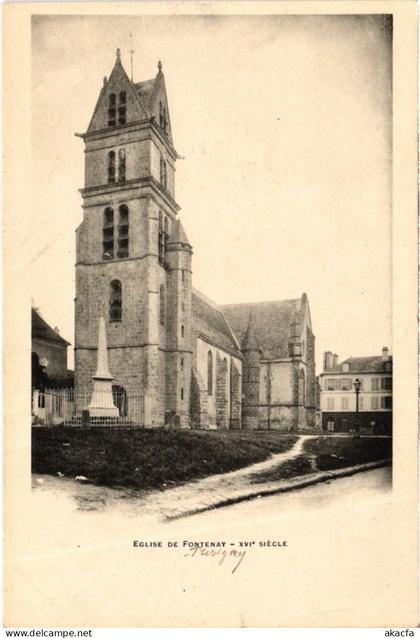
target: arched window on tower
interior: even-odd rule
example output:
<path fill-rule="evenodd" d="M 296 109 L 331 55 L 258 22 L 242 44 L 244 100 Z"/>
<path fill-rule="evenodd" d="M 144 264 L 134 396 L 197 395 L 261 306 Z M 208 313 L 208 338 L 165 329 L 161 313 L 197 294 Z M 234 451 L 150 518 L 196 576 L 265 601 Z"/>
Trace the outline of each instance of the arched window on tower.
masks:
<path fill-rule="evenodd" d="M 104 211 L 103 218 L 103 226 L 102 230 L 103 238 L 103 259 L 105 260 L 114 259 L 114 212 L 111 207 L 107 207 Z"/>
<path fill-rule="evenodd" d="M 114 151 L 110 151 L 108 155 L 108 183 L 114 183 L 115 181 L 115 153 Z"/>
<path fill-rule="evenodd" d="M 118 181 L 123 183 L 126 179 L 126 152 L 124 148 L 120 148 L 118 154 L 119 163 L 118 166 Z"/>
<path fill-rule="evenodd" d="M 111 282 L 110 299 L 110 321 L 114 322 L 122 320 L 122 288 L 120 280 L 114 280 Z"/>
<path fill-rule="evenodd" d="M 162 157 L 160 160 L 160 183 L 162 187 L 166 189 L 167 187 L 167 168 L 165 160 Z"/>
<path fill-rule="evenodd" d="M 160 183 L 163 187 L 164 177 L 164 162 L 163 158 L 160 158 Z"/>
<path fill-rule="evenodd" d="M 160 322 L 163 326 L 165 324 L 166 304 L 165 292 L 165 288 L 162 284 L 160 287 L 159 295 L 160 317 Z"/>
<path fill-rule="evenodd" d="M 113 92 L 109 96 L 108 117 L 108 126 L 115 126 L 116 124 L 116 96 Z"/>
<path fill-rule="evenodd" d="M 166 107 L 164 107 L 163 110 L 163 129 L 166 134 L 167 128 L 167 116 Z"/>
<path fill-rule="evenodd" d="M 164 260 L 166 260 L 167 250 L 167 246 L 169 234 L 168 225 L 168 221 L 167 217 L 165 217 L 164 222 Z"/>
<path fill-rule="evenodd" d="M 208 351 L 207 360 L 207 392 L 210 397 L 213 393 L 213 356 L 211 351 Z"/>
<path fill-rule="evenodd" d="M 129 256 L 129 208 L 125 205 L 121 205 L 119 208 L 118 236 L 118 258 L 125 258 Z"/>
<path fill-rule="evenodd" d="M 118 120 L 119 124 L 125 124 L 126 122 L 126 92 L 122 90 L 119 94 Z"/>
<path fill-rule="evenodd" d="M 158 238 L 158 256 L 159 262 L 162 266 L 164 263 L 165 244 L 164 237 L 163 216 L 161 211 L 159 211 L 159 215 Z"/>

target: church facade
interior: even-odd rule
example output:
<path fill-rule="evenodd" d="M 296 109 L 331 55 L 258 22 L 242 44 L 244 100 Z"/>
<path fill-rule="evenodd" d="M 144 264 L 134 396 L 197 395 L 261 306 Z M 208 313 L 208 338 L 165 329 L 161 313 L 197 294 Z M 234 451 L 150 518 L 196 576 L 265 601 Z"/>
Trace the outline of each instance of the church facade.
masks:
<path fill-rule="evenodd" d="M 192 287 L 192 248 L 178 215 L 179 209 L 174 192 L 177 153 L 174 147 L 164 77 L 160 62 L 155 79 L 134 84 L 126 74 L 117 50 L 117 58 L 109 78 L 105 79 L 87 131 L 80 135 L 85 144 L 85 183 L 81 193 L 83 200 L 83 220 L 76 232 L 75 367 L 75 391 L 91 387 L 96 364 L 99 317 L 103 316 L 106 324 L 109 368 L 115 384 L 126 393 L 129 413 L 131 395 L 144 396 L 144 424 L 150 427 L 167 425 L 188 428 L 253 429 L 275 429 L 294 430 L 315 426 L 315 338 L 312 331 L 309 305 L 306 293 L 294 300 L 219 306 Z"/>

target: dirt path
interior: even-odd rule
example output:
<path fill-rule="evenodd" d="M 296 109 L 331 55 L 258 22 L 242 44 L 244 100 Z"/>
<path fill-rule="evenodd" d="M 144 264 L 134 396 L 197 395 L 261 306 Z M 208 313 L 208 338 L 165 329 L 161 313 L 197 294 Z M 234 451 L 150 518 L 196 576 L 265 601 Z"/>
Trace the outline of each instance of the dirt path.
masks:
<path fill-rule="evenodd" d="M 305 441 L 316 436 L 312 435 L 301 435 L 291 449 L 285 452 L 274 454 L 265 461 L 253 464 L 244 468 L 223 474 L 215 475 L 187 483 L 187 484 L 161 492 L 153 492 L 144 499 L 145 508 L 153 507 L 163 518 L 175 518 L 187 512 L 209 508 L 223 501 L 240 498 L 248 494 L 261 492 L 261 485 L 250 482 L 251 478 L 260 472 L 272 469 L 296 457 L 301 453 Z"/>

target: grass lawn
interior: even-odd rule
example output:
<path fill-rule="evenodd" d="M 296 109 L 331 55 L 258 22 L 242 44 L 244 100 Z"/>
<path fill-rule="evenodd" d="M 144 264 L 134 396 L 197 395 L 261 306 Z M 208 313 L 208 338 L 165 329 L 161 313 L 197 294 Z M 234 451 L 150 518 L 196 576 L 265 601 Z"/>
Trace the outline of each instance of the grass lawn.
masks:
<path fill-rule="evenodd" d="M 367 438 L 347 437 L 318 437 L 305 441 L 302 454 L 267 471 L 257 474 L 251 479 L 253 483 L 262 483 L 290 478 L 296 476 L 309 474 L 319 471 L 325 471 L 353 466 L 369 462 L 383 460 L 391 460 L 392 454 L 392 438 L 377 438 L 371 437 Z"/>
<path fill-rule="evenodd" d="M 277 432 L 257 431 L 180 431 L 164 429 L 114 429 L 103 427 L 80 428 L 55 426 L 32 428 L 32 471 L 36 473 L 57 475 L 58 471 L 68 477 L 85 476 L 93 483 L 112 487 L 123 486 L 142 489 L 171 487 L 186 481 L 241 468 L 267 459 L 271 453 L 285 452 L 291 448 L 298 437 Z"/>

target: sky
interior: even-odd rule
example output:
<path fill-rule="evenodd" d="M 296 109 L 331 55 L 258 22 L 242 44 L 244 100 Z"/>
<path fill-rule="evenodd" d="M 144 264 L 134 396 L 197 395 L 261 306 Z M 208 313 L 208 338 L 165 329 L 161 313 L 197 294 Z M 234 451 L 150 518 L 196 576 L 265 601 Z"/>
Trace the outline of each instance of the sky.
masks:
<path fill-rule="evenodd" d="M 109 76 L 119 47 L 125 69 L 130 74 L 130 31 L 134 50 L 133 73 L 135 82 L 155 77 L 158 59 L 163 63 L 175 149 L 184 159 L 177 161 L 176 198 L 181 207 L 180 217 L 193 247 L 193 285 L 219 304 L 296 298 L 307 292 L 316 340 L 317 373 L 321 372 L 322 352 L 330 349 L 342 358 L 379 354 L 384 344 L 391 348 L 392 130 L 391 35 L 382 16 L 354 16 L 39 16 L 32 18 L 32 146 L 31 277 L 33 302 L 50 325 L 59 327 L 61 335 L 73 344 L 75 231 L 82 218 L 80 189 L 84 178 L 83 141 L 73 133 L 86 131 L 105 75 Z"/>

